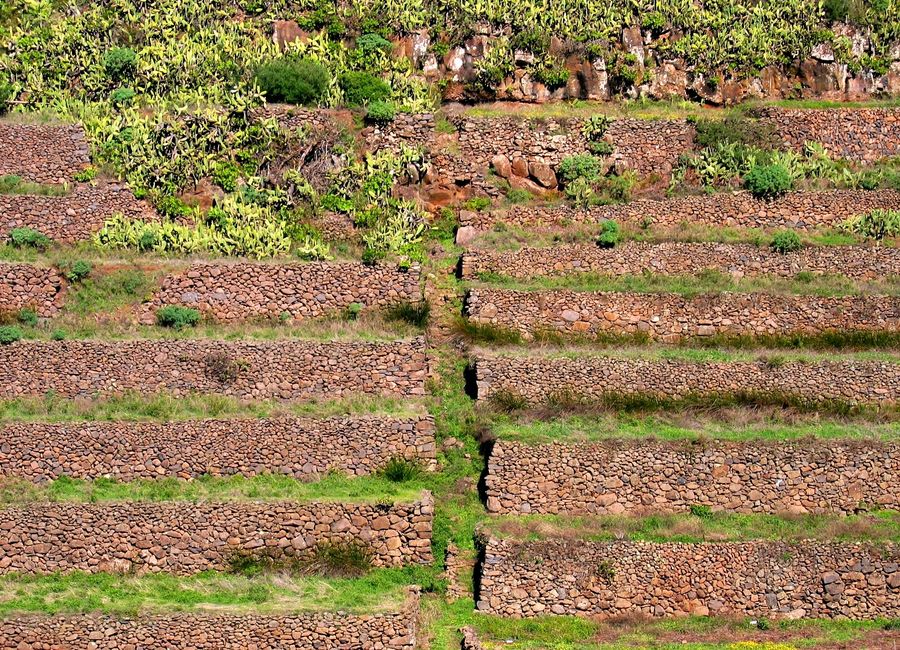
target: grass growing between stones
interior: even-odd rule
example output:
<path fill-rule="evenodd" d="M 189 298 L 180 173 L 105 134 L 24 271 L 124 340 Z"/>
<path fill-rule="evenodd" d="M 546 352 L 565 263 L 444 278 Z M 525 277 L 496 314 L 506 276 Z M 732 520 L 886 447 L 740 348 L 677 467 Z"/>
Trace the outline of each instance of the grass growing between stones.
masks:
<path fill-rule="evenodd" d="M 549 515 L 507 516 L 491 518 L 483 530 L 495 536 L 533 540 L 552 538 L 581 539 L 595 541 L 631 540 L 635 541 L 695 543 L 758 540 L 772 540 L 797 541 L 809 539 L 839 541 L 900 542 L 900 511 L 882 511 L 852 516 L 743 514 L 712 512 L 707 509 L 698 509 L 696 514 L 659 514 L 642 517 L 615 516 L 577 517 Z"/>
<path fill-rule="evenodd" d="M 770 441 L 841 440 L 890 442 L 900 439 L 900 422 L 874 422 L 850 418 L 823 420 L 820 416 L 795 413 L 778 412 L 774 409 L 729 409 L 719 413 L 704 412 L 664 413 L 653 414 L 597 413 L 590 415 L 565 415 L 544 419 L 537 413 L 516 418 L 507 414 L 485 415 L 491 421 L 490 434 L 500 439 L 532 444 L 591 442 L 611 439 L 641 441 L 694 441 L 701 443 L 712 440 L 745 441 Z"/>
<path fill-rule="evenodd" d="M 126 575 L 74 573 L 39 576 L 19 574 L 0 576 L 0 617 L 28 613 L 54 614 L 103 612 L 112 614 L 127 615 L 182 611 L 217 613 L 282 613 L 316 611 L 344 611 L 352 613 L 369 613 L 399 611 L 404 605 L 406 585 L 430 580 L 425 569 L 410 567 L 402 569 L 375 569 L 364 577 L 352 579 L 296 577 L 281 573 L 247 576 L 208 572 L 188 577 L 180 577 L 167 574 Z"/>
<path fill-rule="evenodd" d="M 250 418 L 292 416 L 324 417 L 348 415 L 390 415 L 400 417 L 425 414 L 424 401 L 411 398 L 397 398 L 363 395 L 336 400 L 316 399 L 295 403 L 264 401 L 242 401 L 228 396 L 195 394 L 176 398 L 167 394 L 148 396 L 129 393 L 121 396 L 98 397 L 90 400 L 69 400 L 49 394 L 41 398 L 22 398 L 0 401 L 0 422 L 25 421 L 42 421 L 59 422 L 132 420 L 163 421 L 210 418 Z"/>
<path fill-rule="evenodd" d="M 0 502 L 9 505 L 51 501 L 88 502 L 147 501 L 151 502 L 174 501 L 207 502 L 236 501 L 318 501 L 411 503 L 419 498 L 427 482 L 421 477 L 400 484 L 379 476 L 372 476 L 351 478 L 332 473 L 316 482 L 304 482 L 281 475 L 265 474 L 247 478 L 243 476 L 219 477 L 204 476 L 191 481 L 169 478 L 120 482 L 111 479 L 79 480 L 63 477 L 43 486 L 27 481 L 8 478 L 0 480 Z"/>
<path fill-rule="evenodd" d="M 823 296 L 875 295 L 900 296 L 900 276 L 891 276 L 878 281 L 855 281 L 837 273 L 829 275 L 802 273 L 789 278 L 769 276 L 749 276 L 736 280 L 727 274 L 712 269 L 695 275 L 662 275 L 652 273 L 614 276 L 595 273 L 586 273 L 564 276 L 536 276 L 526 281 L 492 273 L 481 273 L 473 286 L 528 291 L 568 290 L 582 292 L 672 293 L 687 297 L 724 292 Z"/>

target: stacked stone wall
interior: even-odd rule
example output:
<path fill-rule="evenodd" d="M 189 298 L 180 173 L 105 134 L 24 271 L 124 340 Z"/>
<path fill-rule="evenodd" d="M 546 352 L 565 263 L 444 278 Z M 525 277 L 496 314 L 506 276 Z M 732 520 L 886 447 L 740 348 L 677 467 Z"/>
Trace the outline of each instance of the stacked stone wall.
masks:
<path fill-rule="evenodd" d="M 0 475 L 24 478 L 39 482 L 66 476 L 82 479 L 112 478 L 122 481 L 168 477 L 188 479 L 206 475 L 223 476 L 234 475 L 281 474 L 301 479 L 317 479 L 333 471 L 351 475 L 373 474 L 395 456 L 417 461 L 430 470 L 435 466 L 434 421 L 429 417 L 398 418 L 375 416 L 358 417 L 245 419 L 155 422 L 10 423 L 0 428 Z"/>
<path fill-rule="evenodd" d="M 759 228 L 764 229 L 791 228 L 806 230 L 835 226 L 848 219 L 875 209 L 900 210 L 900 190 L 828 190 L 790 192 L 779 198 L 769 201 L 757 199 L 747 192 L 725 192 L 660 200 L 638 200 L 625 204 L 598 206 L 586 209 L 576 209 L 567 205 L 540 207 L 517 206 L 505 211 L 465 212 L 459 226 L 489 231 L 498 222 L 524 228 L 558 228 L 570 225 L 597 224 L 606 220 L 614 220 L 622 224 L 663 228 L 674 228 L 684 224 L 724 227 Z"/>
<path fill-rule="evenodd" d="M 0 236 L 6 236 L 12 229 L 22 227 L 32 228 L 57 241 L 70 242 L 90 239 L 93 234 L 102 228 L 106 221 L 119 212 L 129 218 L 147 220 L 158 220 L 156 212 L 145 202 L 135 198 L 134 194 L 126 186 L 110 183 L 93 186 L 88 184 L 76 184 L 68 195 L 60 196 L 27 195 L 19 194 L 0 194 Z"/>
<path fill-rule="evenodd" d="M 29 182 L 48 184 L 71 183 L 75 174 L 87 167 L 90 163 L 88 146 L 82 127 L 74 125 L 24 124 L 0 122 L 0 177 L 10 175 L 18 176 Z"/>
<path fill-rule="evenodd" d="M 525 542 L 489 539 L 486 546 L 478 610 L 516 618 L 550 614 L 606 618 L 629 615 L 673 616 L 694 615 L 730 615 L 763 617 L 871 619 L 900 617 L 900 549 L 893 543 L 804 542 L 757 541 L 721 543 L 659 543 L 622 541 L 602 542 L 558 540 Z"/>
<path fill-rule="evenodd" d="M 61 301 L 62 279 L 54 268 L 36 266 L 27 264 L 14 264 L 0 263 L 0 314 L 11 314 L 26 308 L 33 309 L 39 317 L 47 318 L 58 315 Z"/>
<path fill-rule="evenodd" d="M 139 648 L 143 650 L 166 650 L 189 647 L 196 650 L 243 650 L 251 647 L 257 650 L 340 650 L 370 648 L 390 648 L 400 650 L 412 650 L 416 647 L 417 631 L 417 611 L 413 604 L 402 612 L 372 615 L 355 615 L 328 613 L 309 613 L 276 615 L 196 614 L 144 615 L 132 618 L 92 615 L 14 617 L 0 621 L 0 650 L 12 650 L 54 648 L 90 648 L 94 650 L 121 650 L 125 648 Z"/>
<path fill-rule="evenodd" d="M 498 514 L 546 513 L 555 514 L 641 515 L 656 512 L 683 512 L 698 504 L 715 510 L 745 513 L 855 513 L 861 507 L 898 509 L 900 501 L 896 488 L 900 475 L 900 445 L 894 443 L 804 440 L 789 442 L 742 442 L 696 441 L 675 442 L 610 440 L 594 443 L 529 445 L 503 440 L 494 444 L 488 463 L 486 482 L 488 511 Z"/>
<path fill-rule="evenodd" d="M 426 370 L 425 340 L 420 337 L 405 342 L 377 343 L 322 343 L 296 340 L 274 341 L 161 340 L 22 342 L 0 347 L 0 359 L 5 375 L 0 387 L 0 397 L 8 399 L 24 396 L 42 396 L 49 392 L 68 398 L 129 392 L 148 394 L 166 392 L 179 396 L 195 393 L 215 393 L 246 399 L 294 400 L 316 396 L 339 397 L 354 394 L 397 396 L 423 395 Z"/>
<path fill-rule="evenodd" d="M 227 570 L 236 556 L 271 556 L 277 559 L 309 557 L 321 544 L 361 544 L 369 549 L 373 566 L 395 566 L 430 563 L 433 514 L 433 498 L 426 492 L 421 500 L 412 504 L 365 504 L 264 502 L 196 503 L 185 502 L 43 503 L 0 508 L 0 574 L 19 572 L 33 574 L 76 571 L 97 572 L 164 572 L 187 575 L 209 570 Z"/>
<path fill-rule="evenodd" d="M 859 108 L 837 109 L 790 109 L 775 107 L 767 107 L 758 111 L 762 119 L 773 126 L 776 133 L 788 148 L 802 152 L 805 143 L 809 141 L 822 143 L 833 157 L 867 162 L 871 162 L 900 154 L 900 108 Z"/>
<path fill-rule="evenodd" d="M 197 308 L 205 315 L 219 321 L 230 321 L 280 318 L 284 313 L 295 319 L 316 318 L 345 309 L 354 303 L 367 307 L 384 307 L 404 302 L 419 302 L 422 298 L 419 268 L 403 271 L 392 265 L 371 266 L 358 263 L 326 263 L 313 262 L 298 264 L 259 264 L 245 263 L 223 264 L 195 264 L 180 272 L 167 276 L 149 302 L 143 308 L 143 320 L 152 322 L 158 307 L 172 304 Z"/>
<path fill-rule="evenodd" d="M 564 290 L 530 292 L 499 289 L 471 289 L 467 296 L 465 306 L 467 317 L 474 322 L 516 330 L 528 335 L 549 331 L 576 337 L 603 334 L 624 335 L 639 334 L 655 339 L 667 340 L 720 334 L 750 336 L 806 334 L 811 335 L 835 331 L 897 331 L 900 327 L 900 298 L 888 296 L 853 296 L 829 297 L 756 293 L 713 293 L 691 297 L 666 293 L 586 292 Z"/>
<path fill-rule="evenodd" d="M 900 274 L 900 248 L 881 246 L 809 246 L 795 252 L 781 254 L 766 246 L 701 242 L 672 242 L 652 243 L 628 241 L 611 248 L 603 248 L 594 244 L 572 244 L 541 248 L 525 248 L 512 252 L 481 250 L 464 253 L 461 262 L 462 278 L 471 279 L 487 273 L 522 279 L 544 276 L 560 276 L 588 273 L 617 276 L 650 273 L 670 276 L 699 274 L 707 270 L 714 270 L 738 278 L 746 276 L 768 276 L 791 277 L 799 273 L 834 274 L 858 280 L 886 279 Z"/>
<path fill-rule="evenodd" d="M 900 396 L 900 365 L 887 361 L 789 361 L 781 363 L 766 361 L 697 362 L 666 359 L 623 358 L 602 356 L 559 357 L 545 356 L 479 356 L 475 363 L 478 400 L 485 400 L 498 393 L 513 393 L 535 404 L 560 397 L 594 401 L 610 394 L 651 396 L 667 399 L 742 394 L 750 396 L 789 396 L 812 403 L 832 400 L 850 403 L 894 404 Z"/>

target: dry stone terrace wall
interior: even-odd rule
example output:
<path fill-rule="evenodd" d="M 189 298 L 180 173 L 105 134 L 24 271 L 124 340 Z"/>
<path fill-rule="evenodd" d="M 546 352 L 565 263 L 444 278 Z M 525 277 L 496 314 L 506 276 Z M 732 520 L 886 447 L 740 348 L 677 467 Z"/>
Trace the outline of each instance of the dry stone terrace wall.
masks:
<path fill-rule="evenodd" d="M 435 468 L 434 421 L 429 416 L 404 418 L 365 416 L 361 417 L 243 419 L 157 422 L 10 423 L 0 428 L 0 476 L 20 477 L 39 482 L 66 476 L 83 479 L 112 478 L 123 481 L 167 477 L 192 478 L 207 474 L 221 476 L 240 474 L 246 476 L 268 473 L 288 475 L 300 479 L 316 479 L 332 471 L 353 475 L 371 474 L 384 466 L 391 458 L 401 457 L 420 462 L 429 469 Z"/>
<path fill-rule="evenodd" d="M 62 242 L 71 242 L 90 239 L 93 234 L 102 228 L 106 221 L 119 212 L 129 218 L 148 220 L 157 220 L 159 215 L 148 204 L 135 198 L 133 194 L 127 187 L 115 184 L 103 184 L 95 186 L 84 184 L 76 184 L 69 195 L 53 196 L 0 194 L 0 236 L 6 236 L 13 228 L 28 227 L 37 230 L 54 240 Z"/>
<path fill-rule="evenodd" d="M 608 394 L 653 396 L 665 399 L 681 399 L 694 396 L 732 395 L 736 393 L 751 395 L 790 395 L 813 403 L 834 400 L 845 402 L 882 404 L 895 403 L 900 395 L 900 365 L 891 362 L 846 360 L 836 361 L 791 361 L 776 365 L 765 361 L 697 362 L 663 359 L 624 358 L 597 356 L 555 357 L 482 356 L 475 361 L 478 400 L 484 400 L 499 392 L 509 392 L 523 397 L 533 404 L 541 403 L 552 397 L 563 396 L 586 400 L 600 399 Z"/>
<path fill-rule="evenodd" d="M 692 544 L 617 541 L 603 542 L 550 540 L 527 542 L 491 539 L 487 542 L 478 610 L 517 618 L 548 614 L 608 617 L 639 614 L 656 616 L 707 615 L 740 615 L 764 617 L 871 619 L 900 617 L 900 551 L 894 543 L 875 544 L 813 541 L 794 543 L 767 541 Z"/>
<path fill-rule="evenodd" d="M 389 567 L 432 562 L 431 539 L 434 507 L 431 495 L 426 492 L 420 501 L 407 505 L 271 502 L 197 503 L 188 502 L 42 503 L 0 509 L 0 573 L 17 572 L 39 574 L 79 570 L 90 572 L 165 572 L 186 575 L 208 570 L 227 570 L 236 553 L 291 558 L 308 556 L 319 544 L 360 543 L 371 549 L 373 565 Z"/>
<path fill-rule="evenodd" d="M 692 505 L 708 505 L 711 509 L 747 513 L 853 513 L 864 503 L 874 507 L 898 509 L 900 500 L 896 487 L 900 476 L 900 443 L 812 441 L 784 442 L 707 442 L 609 441 L 568 445 L 557 443 L 531 446 L 504 440 L 495 443 L 489 459 L 486 479 L 488 511 L 498 514 L 544 513 L 573 515 L 644 514 L 655 512 L 689 511 Z"/>
<path fill-rule="evenodd" d="M 47 318 L 57 315 L 59 311 L 62 286 L 62 279 L 54 268 L 36 266 L 27 264 L 12 264 L 0 263 L 0 314 L 4 313 L 17 312 L 24 308 L 34 309 L 39 317 Z"/>
<path fill-rule="evenodd" d="M 530 335 L 546 330 L 573 336 L 608 334 L 620 335 L 640 333 L 654 339 L 675 340 L 680 338 L 721 334 L 753 336 L 800 334 L 818 334 L 831 331 L 897 331 L 900 327 L 900 298 L 885 296 L 856 296 L 828 297 L 755 293 L 713 293 L 692 297 L 663 293 L 585 292 L 562 290 L 533 292 L 498 289 L 471 289 L 465 303 L 467 315 L 471 321 L 517 330 Z"/>
<path fill-rule="evenodd" d="M 93 650 L 122 650 L 128 648 L 147 650 L 166 650 L 189 647 L 196 650 L 243 650 L 251 647 L 257 650 L 339 650 L 371 648 L 390 648 L 400 650 L 412 650 L 416 643 L 416 610 L 414 604 L 402 612 L 373 615 L 356 615 L 317 613 L 277 615 L 179 614 L 119 618 L 93 615 L 17 617 L 0 621 L 0 650 L 32 650 L 56 648 L 89 648 Z"/>
<path fill-rule="evenodd" d="M 18 124 L 0 121 L 0 176 L 14 175 L 30 182 L 49 184 L 61 184 L 73 181 L 74 175 L 89 165 L 89 149 L 82 127 L 74 125 Z"/>
<path fill-rule="evenodd" d="M 41 396 L 49 392 L 68 398 L 129 392 L 144 394 L 170 393 L 179 396 L 195 393 L 216 393 L 243 399 L 295 400 L 315 396 L 339 397 L 352 394 L 399 396 L 423 395 L 426 370 L 425 341 L 420 337 L 407 341 L 384 343 L 323 343 L 294 340 L 229 342 L 203 339 L 161 340 L 22 342 L 0 347 L 0 364 L 5 370 L 4 380 L 0 385 L 0 397 L 7 399 L 30 395 Z"/>
<path fill-rule="evenodd" d="M 836 274 L 858 280 L 885 279 L 900 274 L 900 248 L 880 246 L 813 246 L 785 254 L 777 253 L 768 246 L 698 242 L 664 242 L 660 243 L 624 242 L 612 248 L 605 248 L 592 244 L 573 244 L 542 248 L 525 248 L 512 252 L 481 250 L 466 253 L 462 256 L 461 271 L 463 278 L 470 279 L 486 272 L 521 279 L 543 276 L 561 276 L 585 273 L 620 276 L 648 273 L 671 276 L 698 274 L 707 270 L 714 270 L 739 278 L 746 276 L 771 276 L 790 277 L 802 272 L 821 274 Z"/>
<path fill-rule="evenodd" d="M 725 227 L 759 228 L 768 230 L 787 227 L 808 230 L 838 225 L 848 219 L 875 209 L 900 210 L 900 190 L 830 190 L 826 191 L 795 191 L 770 201 L 755 199 L 748 191 L 726 192 L 661 200 L 639 200 L 624 204 L 601 206 L 581 210 L 565 205 L 538 207 L 517 206 L 506 211 L 462 212 L 460 226 L 489 231 L 498 222 L 524 228 L 556 228 L 580 224 L 597 224 L 606 220 L 614 220 L 622 224 L 671 228 L 686 224 Z"/>
<path fill-rule="evenodd" d="M 812 141 L 822 143 L 829 151 L 833 157 L 870 162 L 900 154 L 900 108 L 863 108 L 811 110 L 807 109 L 789 109 L 774 107 L 767 107 L 759 111 L 760 116 L 774 128 L 779 137 L 790 148 L 801 151 L 805 142 Z"/>
<path fill-rule="evenodd" d="M 371 266 L 358 263 L 340 263 L 336 264 L 312 262 L 297 264 L 195 264 L 183 271 L 167 276 L 148 304 L 142 310 L 142 319 L 152 322 L 159 307 L 174 304 L 197 308 L 205 315 L 219 321 L 229 321 L 276 318 L 286 313 L 296 319 L 315 318 L 344 309 L 355 302 L 365 307 L 383 307 L 405 302 L 419 302 L 422 298 L 419 268 L 403 271 L 392 265 Z"/>

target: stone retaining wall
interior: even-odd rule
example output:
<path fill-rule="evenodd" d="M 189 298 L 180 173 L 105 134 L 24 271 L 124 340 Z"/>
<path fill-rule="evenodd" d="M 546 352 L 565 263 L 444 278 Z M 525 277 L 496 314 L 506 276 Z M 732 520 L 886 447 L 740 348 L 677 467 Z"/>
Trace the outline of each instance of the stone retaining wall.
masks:
<path fill-rule="evenodd" d="M 507 392 L 526 398 L 530 403 L 537 404 L 556 397 L 596 400 L 608 395 L 643 395 L 669 399 L 680 399 L 697 396 L 733 395 L 739 393 L 750 396 L 787 395 L 813 403 L 837 400 L 842 402 L 886 404 L 895 403 L 900 395 L 900 364 L 877 361 L 830 361 L 773 363 L 768 361 L 698 362 L 664 359 L 624 358 L 598 356 L 556 357 L 479 356 L 475 363 L 478 400 L 484 400 L 499 392 Z"/>
<path fill-rule="evenodd" d="M 900 474 L 900 443 L 838 441 L 748 442 L 694 441 L 674 442 L 609 440 L 595 443 L 527 445 L 502 439 L 494 444 L 489 460 L 486 479 L 488 511 L 498 514 L 544 513 L 573 515 L 592 514 L 619 514 L 642 515 L 654 512 L 689 511 L 692 505 L 704 505 L 715 511 L 750 513 L 855 513 L 861 506 L 900 509 L 900 499 L 896 487 Z"/>
<path fill-rule="evenodd" d="M 874 619 L 900 617 L 900 550 L 894 543 L 861 543 L 810 541 L 793 543 L 766 541 L 691 544 L 617 541 L 603 542 L 556 540 L 524 542 L 492 539 L 487 541 L 478 610 L 489 613 L 517 617 L 553 614 L 606 618 L 627 615 L 677 616 L 688 615 L 731 615 L 761 617 Z"/>
<path fill-rule="evenodd" d="M 0 315 L 14 313 L 24 308 L 34 309 L 39 317 L 48 318 L 58 314 L 61 300 L 62 280 L 56 269 L 25 264 L 14 264 L 0 263 Z"/>
<path fill-rule="evenodd" d="M 900 108 L 858 108 L 813 110 L 767 107 L 757 111 L 761 118 L 773 126 L 777 135 L 790 149 L 801 150 L 805 142 L 814 141 L 823 144 L 833 157 L 870 162 L 900 154 Z"/>
<path fill-rule="evenodd" d="M 0 508 L 0 573 L 22 572 L 32 574 L 75 571 L 136 573 L 165 572 L 186 575 L 209 570 L 228 570 L 230 561 L 238 554 L 269 555 L 279 558 L 303 558 L 321 544 L 362 543 L 371 550 L 373 566 L 395 566 L 430 563 L 433 504 L 431 494 L 425 493 L 420 501 L 406 505 L 275 502 L 196 503 L 186 502 L 42 503 Z"/>
<path fill-rule="evenodd" d="M 543 276 L 560 276 L 588 273 L 617 276 L 650 273 L 669 276 L 694 275 L 712 269 L 736 278 L 765 275 L 791 277 L 799 273 L 835 274 L 858 280 L 884 279 L 900 275 L 900 248 L 881 246 L 809 246 L 795 252 L 783 254 L 773 251 L 768 245 L 674 242 L 650 243 L 628 241 L 611 248 L 603 248 L 593 244 L 572 244 L 541 248 L 525 248 L 512 252 L 482 250 L 467 252 L 461 258 L 461 273 L 463 278 L 472 279 L 486 273 L 521 279 Z"/>
<path fill-rule="evenodd" d="M 344 309 L 354 303 L 367 307 L 383 307 L 405 302 L 422 301 L 419 267 L 404 272 L 393 265 L 381 264 L 373 267 L 359 263 L 329 263 L 311 262 L 296 264 L 260 264 L 248 263 L 216 264 L 200 263 L 164 278 L 161 286 L 142 310 L 142 321 L 154 322 L 156 310 L 165 305 L 181 305 L 199 309 L 204 315 L 218 321 L 231 321 L 261 319 L 278 319 L 285 314 L 299 320 L 324 316 Z"/>
<path fill-rule="evenodd" d="M 567 205 L 540 207 L 517 206 L 505 211 L 463 212 L 459 227 L 471 227 L 477 230 L 489 230 L 498 222 L 525 228 L 556 228 L 580 224 L 598 224 L 606 219 L 643 227 L 649 225 L 661 228 L 672 228 L 685 224 L 727 227 L 774 229 L 786 227 L 807 230 L 838 225 L 848 219 L 878 208 L 900 210 L 900 190 L 829 190 L 825 191 L 795 191 L 771 201 L 755 199 L 748 191 L 726 192 L 661 200 L 639 200 L 624 204 L 600 206 L 579 210 Z"/>
<path fill-rule="evenodd" d="M 401 612 L 372 615 L 351 615 L 340 613 L 309 613 L 276 615 L 250 614 L 193 614 L 145 615 L 132 618 L 93 615 L 29 616 L 0 620 L 0 650 L 36 650 L 46 648 L 89 648 L 93 650 L 122 650 L 128 648 L 147 650 L 169 650 L 173 648 L 191 648 L 195 650 L 243 650 L 251 647 L 257 650 L 338 650 L 380 648 L 411 650 L 416 647 L 417 619 L 417 600 Z"/>
<path fill-rule="evenodd" d="M 836 331 L 897 331 L 900 327 L 900 298 L 887 296 L 854 296 L 828 297 L 755 293 L 713 293 L 691 297 L 666 293 L 586 292 L 564 290 L 542 291 L 522 291 L 478 288 L 468 291 L 465 304 L 466 315 L 473 322 L 517 330 L 528 336 L 544 332 L 552 332 L 575 337 L 604 334 L 621 335 L 638 334 L 667 341 L 696 336 L 729 335 L 754 336 L 803 334 L 812 335 Z"/>
<path fill-rule="evenodd" d="M 107 220 L 119 212 L 130 218 L 155 221 L 159 217 L 149 204 L 135 198 L 132 192 L 125 186 L 113 184 L 104 184 L 93 186 L 86 184 L 76 184 L 69 195 L 56 196 L 0 194 L 0 237 L 4 237 L 15 227 L 28 227 L 37 230 L 54 240 L 62 242 L 71 242 L 90 239 L 94 233 L 101 229 Z"/>
<path fill-rule="evenodd" d="M 0 176 L 15 175 L 26 181 L 47 184 L 71 183 L 75 174 L 87 167 L 90 161 L 88 145 L 82 127 L 74 125 L 21 124 L 0 121 Z"/>
<path fill-rule="evenodd" d="M 404 342 L 380 343 L 323 343 L 293 340 L 228 342 L 207 339 L 98 341 L 78 340 L 51 342 L 22 342 L 0 347 L 0 367 L 4 367 L 5 377 L 0 386 L 0 398 L 9 399 L 28 395 L 41 396 L 51 391 L 62 397 L 92 396 L 96 394 L 119 394 L 131 391 L 145 395 L 166 392 L 179 396 L 195 393 L 215 393 L 246 399 L 296 400 L 313 396 L 339 397 L 359 393 L 392 396 L 423 395 L 426 370 L 425 341 L 420 337 Z"/>
<path fill-rule="evenodd" d="M 419 461 L 429 470 L 435 467 L 434 421 L 431 417 L 398 418 L 375 416 L 321 418 L 283 417 L 278 418 L 155 422 L 10 423 L 0 428 L 0 476 L 20 477 L 39 482 L 66 476 L 83 479 L 107 477 L 123 481 L 169 477 L 192 478 L 204 475 L 224 476 L 239 474 L 247 476 L 265 473 L 281 474 L 301 479 L 317 479 L 332 471 L 353 475 L 372 474 L 396 456 Z"/>

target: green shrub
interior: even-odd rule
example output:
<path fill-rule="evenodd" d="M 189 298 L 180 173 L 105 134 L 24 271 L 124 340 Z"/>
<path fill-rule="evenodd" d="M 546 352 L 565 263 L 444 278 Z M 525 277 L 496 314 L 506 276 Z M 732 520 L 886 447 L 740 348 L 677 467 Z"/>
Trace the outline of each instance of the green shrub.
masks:
<path fill-rule="evenodd" d="M 212 173 L 212 182 L 227 192 L 234 192 L 237 188 L 237 181 L 241 174 L 241 170 L 239 166 L 230 161 L 224 161 L 216 164 Z"/>
<path fill-rule="evenodd" d="M 163 195 L 156 198 L 154 205 L 158 213 L 164 217 L 175 220 L 188 217 L 192 214 L 192 209 L 178 197 L 170 195 Z"/>
<path fill-rule="evenodd" d="M 615 220 L 606 220 L 601 223 L 600 233 L 597 238 L 597 243 L 600 247 L 607 248 L 612 248 L 619 243 L 621 236 L 620 226 Z"/>
<path fill-rule="evenodd" d="M 387 310 L 387 317 L 392 320 L 405 322 L 417 328 L 423 329 L 427 326 L 430 315 L 430 305 L 426 300 L 416 303 L 405 302 L 391 307 Z"/>
<path fill-rule="evenodd" d="M 383 468 L 379 471 L 379 475 L 392 482 L 399 483 L 408 482 L 414 480 L 420 476 L 422 470 L 419 464 L 402 457 L 396 456 L 389 460 Z"/>
<path fill-rule="evenodd" d="M 345 103 L 351 106 L 366 105 L 374 102 L 388 100 L 391 95 L 391 88 L 385 81 L 367 72 L 356 71 L 343 74 L 339 80 L 339 84 L 344 94 Z"/>
<path fill-rule="evenodd" d="M 95 167 L 90 165 L 76 173 L 73 178 L 76 182 L 80 182 L 85 183 L 93 181 L 96 177 L 100 171 Z"/>
<path fill-rule="evenodd" d="M 792 230 L 785 229 L 779 231 L 774 234 L 771 244 L 771 248 L 776 252 L 783 254 L 797 251 L 802 248 L 802 243 L 797 233 Z"/>
<path fill-rule="evenodd" d="M 107 77 L 113 81 L 118 82 L 134 79 L 133 78 L 137 70 L 137 55 L 132 49 L 128 48 L 115 47 L 105 52 L 103 56 L 103 66 Z"/>
<path fill-rule="evenodd" d="M 548 56 L 530 70 L 531 75 L 534 80 L 545 85 L 548 89 L 553 90 L 565 86 L 570 76 L 570 72 L 566 67 L 563 61 L 557 57 L 552 57 Z"/>
<path fill-rule="evenodd" d="M 51 340 L 56 341 L 61 341 L 66 339 L 66 334 L 64 330 L 56 329 L 52 331 L 50 336 Z"/>
<path fill-rule="evenodd" d="M 690 511 L 692 515 L 702 519 L 708 519 L 712 517 L 712 512 L 711 507 L 707 505 L 695 504 L 690 505 Z"/>
<path fill-rule="evenodd" d="M 841 227 L 846 231 L 868 238 L 879 240 L 889 237 L 895 237 L 900 236 L 900 211 L 876 209 L 869 212 L 850 219 L 843 223 Z"/>
<path fill-rule="evenodd" d="M 480 212 L 488 209 L 491 205 L 491 199 L 488 197 L 483 197 L 479 196 L 477 197 L 473 197 L 466 201 L 462 206 L 467 210 Z"/>
<path fill-rule="evenodd" d="M 507 201 L 512 204 L 522 204 L 527 203 L 533 199 L 533 195 L 529 191 L 522 188 L 512 188 L 507 192 L 506 197 Z"/>
<path fill-rule="evenodd" d="M 780 164 L 773 164 L 769 165 L 754 165 L 744 178 L 745 187 L 757 198 L 766 199 L 776 198 L 791 190 L 793 186 L 793 181 L 787 168 Z"/>
<path fill-rule="evenodd" d="M 38 250 L 46 250 L 52 241 L 45 235 L 36 230 L 26 227 L 21 227 L 10 230 L 9 239 L 12 246 L 16 248 L 32 248 Z"/>
<path fill-rule="evenodd" d="M 21 329 L 15 326 L 0 326 L 0 345 L 8 345 L 23 339 L 23 333 Z"/>
<path fill-rule="evenodd" d="M 579 154 L 564 158 L 560 163 L 557 172 L 558 177 L 565 183 L 570 183 L 578 179 L 583 179 L 590 182 L 598 180 L 602 170 L 602 162 L 592 155 L 588 154 Z"/>
<path fill-rule="evenodd" d="M 357 302 L 349 303 L 344 312 L 344 319 L 348 321 L 356 321 L 359 317 L 363 310 L 363 305 Z"/>
<path fill-rule="evenodd" d="M 174 305 L 168 305 L 157 310 L 156 315 L 156 321 L 158 325 L 178 330 L 194 326 L 200 321 L 201 315 L 197 309 Z"/>
<path fill-rule="evenodd" d="M 130 88 L 125 87 L 121 87 L 114 90 L 110 93 L 110 101 L 113 105 L 118 107 L 127 105 L 132 103 L 133 100 L 136 95 L 135 91 Z"/>
<path fill-rule="evenodd" d="M 36 311 L 32 308 L 27 307 L 19 310 L 17 314 L 17 320 L 20 324 L 33 327 L 37 325 L 39 320 Z"/>
<path fill-rule="evenodd" d="M 309 105 L 318 103 L 326 93 L 331 80 L 331 75 L 323 65 L 311 60 L 299 60 L 277 59 L 261 65 L 256 71 L 255 80 L 269 102 L 285 102 L 290 104 Z"/>
<path fill-rule="evenodd" d="M 546 53 L 549 49 L 551 42 L 550 34 L 546 31 L 534 29 L 522 29 L 513 34 L 510 40 L 510 46 L 513 50 L 517 50 L 539 55 Z"/>
<path fill-rule="evenodd" d="M 363 264 L 371 266 L 375 264 L 386 257 L 387 255 L 386 251 L 370 247 L 366 247 L 363 252 L 361 259 Z"/>
<path fill-rule="evenodd" d="M 92 266 L 91 263 L 85 260 L 78 260 L 70 263 L 61 264 L 59 268 L 69 282 L 74 283 L 80 282 L 89 276 L 92 270 Z"/>
<path fill-rule="evenodd" d="M 591 154 L 598 157 L 603 157 L 611 155 L 613 153 L 614 149 L 613 145 L 603 139 L 599 141 L 593 141 L 588 144 L 588 148 Z"/>
<path fill-rule="evenodd" d="M 510 413 L 523 410 L 529 406 L 526 397 L 508 390 L 499 390 L 492 393 L 489 397 L 488 401 L 493 408 L 501 412 Z"/>
<path fill-rule="evenodd" d="M 379 100 L 369 104 L 366 115 L 366 120 L 373 123 L 380 124 L 386 124 L 391 122 L 395 119 L 396 110 L 394 104 L 388 101 Z"/>

